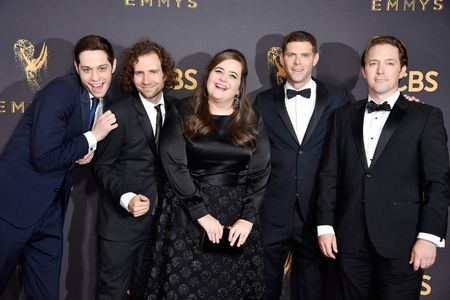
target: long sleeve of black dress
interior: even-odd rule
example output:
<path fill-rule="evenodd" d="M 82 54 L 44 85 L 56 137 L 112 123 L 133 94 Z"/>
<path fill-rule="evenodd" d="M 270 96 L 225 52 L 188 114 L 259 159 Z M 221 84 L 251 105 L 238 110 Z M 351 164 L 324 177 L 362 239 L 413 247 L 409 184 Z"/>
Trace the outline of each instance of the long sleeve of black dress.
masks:
<path fill-rule="evenodd" d="M 264 194 L 270 170 L 270 156 L 269 143 L 261 121 L 259 122 L 257 148 L 252 149 L 235 145 L 229 139 L 228 132 L 231 116 L 215 116 L 216 127 L 214 131 L 206 135 L 190 139 L 186 138 L 183 132 L 183 122 L 184 110 L 174 109 L 173 113 L 167 119 L 161 133 L 160 146 L 161 161 L 174 192 L 189 212 L 192 219 L 196 220 L 208 214 L 207 208 L 204 204 L 202 194 L 199 183 L 203 182 L 219 186 L 234 186 L 243 184 L 246 188 L 241 215 L 242 218 L 254 223 Z"/>

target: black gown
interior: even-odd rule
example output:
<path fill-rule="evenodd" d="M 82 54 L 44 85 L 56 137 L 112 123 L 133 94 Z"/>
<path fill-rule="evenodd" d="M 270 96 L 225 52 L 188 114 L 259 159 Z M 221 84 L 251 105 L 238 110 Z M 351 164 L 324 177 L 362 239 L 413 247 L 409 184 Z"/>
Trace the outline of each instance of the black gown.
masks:
<path fill-rule="evenodd" d="M 270 169 L 269 143 L 260 121 L 258 131 L 258 140 L 256 149 L 247 148 L 234 145 L 229 139 L 228 130 L 231 120 L 231 116 L 214 116 L 216 130 L 208 134 L 189 141 L 182 133 L 183 120 L 187 112 L 186 103 L 181 103 L 171 117 L 167 119 L 161 134 L 160 149 L 161 160 L 169 181 L 164 187 L 156 222 L 156 232 L 149 255 L 150 260 L 147 291 L 147 299 L 261 299 L 264 293 L 263 274 L 263 261 L 258 212 L 262 200 Z M 253 222 L 253 228 L 242 249 L 242 254 L 205 253 L 200 247 L 200 238 L 203 230 L 196 220 L 208 213 L 218 219 L 222 225 L 231 225 L 240 218 Z"/>

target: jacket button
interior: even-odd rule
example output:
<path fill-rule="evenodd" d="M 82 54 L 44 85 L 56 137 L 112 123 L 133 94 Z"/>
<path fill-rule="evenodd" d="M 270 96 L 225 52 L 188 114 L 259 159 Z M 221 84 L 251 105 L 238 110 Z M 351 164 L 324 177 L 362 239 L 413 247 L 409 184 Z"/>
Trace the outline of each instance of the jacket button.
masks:
<path fill-rule="evenodd" d="M 58 193 L 59 192 L 59 188 L 55 188 L 54 191 L 56 193 Z"/>
<path fill-rule="evenodd" d="M 298 153 L 301 155 L 302 153 L 303 155 L 303 151 L 300 150 Z"/>
<path fill-rule="evenodd" d="M 365 177 L 367 178 L 371 178 L 373 176 L 370 174 L 366 174 Z"/>

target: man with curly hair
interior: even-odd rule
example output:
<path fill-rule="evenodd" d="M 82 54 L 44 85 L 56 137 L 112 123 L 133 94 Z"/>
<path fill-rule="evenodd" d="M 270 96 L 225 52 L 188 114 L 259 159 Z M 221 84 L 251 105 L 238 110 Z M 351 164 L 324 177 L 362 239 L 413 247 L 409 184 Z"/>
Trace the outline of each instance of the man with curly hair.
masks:
<path fill-rule="evenodd" d="M 111 106 L 111 110 L 116 116 L 119 125 L 115 132 L 101 143 L 99 143 L 95 158 L 94 172 L 99 184 L 101 199 L 99 206 L 98 225 L 98 243 L 99 275 L 97 299 L 124 299 L 129 288 L 132 299 L 142 299 L 141 289 L 145 282 L 143 275 L 143 258 L 146 242 L 150 236 L 152 219 L 158 200 L 159 183 L 162 176 L 158 153 L 159 132 L 170 110 L 170 103 L 175 101 L 163 93 L 175 87 L 176 81 L 176 74 L 174 62 L 164 48 L 150 40 L 142 40 L 123 52 L 123 70 L 120 76 L 120 80 L 123 90 L 129 93 L 129 97 Z"/>

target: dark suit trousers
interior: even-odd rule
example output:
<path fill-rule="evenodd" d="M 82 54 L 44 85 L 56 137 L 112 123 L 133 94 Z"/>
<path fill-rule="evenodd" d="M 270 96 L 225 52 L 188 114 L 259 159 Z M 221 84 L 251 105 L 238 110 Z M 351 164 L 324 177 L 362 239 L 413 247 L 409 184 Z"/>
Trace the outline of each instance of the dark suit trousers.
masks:
<path fill-rule="evenodd" d="M 419 299 L 423 271 L 419 271 L 415 272 L 409 262 L 409 257 L 392 259 L 382 257 L 378 254 L 369 240 L 366 235 L 366 239 L 359 251 L 351 254 L 339 252 L 337 259 L 339 277 L 341 282 L 346 300 L 415 300 Z"/>
<path fill-rule="evenodd" d="M 143 287 L 146 283 L 144 276 L 144 265 L 143 261 L 145 248 L 148 238 L 143 238 L 132 241 L 110 241 L 99 237 L 98 246 L 99 274 L 97 299 L 102 299 L 106 300 L 115 299 L 127 299 L 127 289 L 131 289 L 132 299 L 143 299 Z"/>
<path fill-rule="evenodd" d="M 27 229 L 19 229 L 0 219 L 0 294 L 4 289 L 14 271 L 17 264 L 21 263 L 23 272 L 23 278 L 24 290 L 26 299 L 49 300 L 55 300 L 59 299 L 59 286 L 63 241 L 62 237 L 63 233 L 63 223 L 61 202 L 61 198 L 57 197 L 44 214 L 37 222 Z"/>
<path fill-rule="evenodd" d="M 284 273 L 284 266 L 289 250 L 291 250 L 293 257 L 291 272 L 291 299 L 302 300 L 318 300 L 322 299 L 323 289 L 322 278 L 323 276 L 320 265 L 320 253 L 317 244 L 316 232 L 314 228 L 306 226 L 300 215 L 299 209 L 296 209 L 291 217 L 291 221 L 285 226 L 277 226 L 266 222 L 262 222 L 262 229 L 264 252 L 264 272 L 266 293 L 265 291 L 264 299 L 269 300 L 275 300 L 280 298 L 282 289 L 282 284 Z"/>

